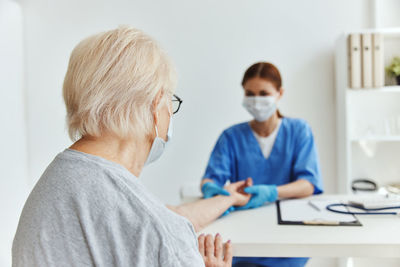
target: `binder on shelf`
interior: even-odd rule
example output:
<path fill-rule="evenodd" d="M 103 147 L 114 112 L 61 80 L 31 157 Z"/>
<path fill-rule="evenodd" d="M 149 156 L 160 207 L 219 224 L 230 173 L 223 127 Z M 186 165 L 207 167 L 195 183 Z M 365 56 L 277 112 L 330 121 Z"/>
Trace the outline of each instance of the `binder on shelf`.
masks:
<path fill-rule="evenodd" d="M 354 89 L 361 88 L 361 76 L 362 78 L 361 69 L 361 41 L 360 34 L 350 34 L 348 38 L 348 42 L 349 62 L 349 87 Z"/>
<path fill-rule="evenodd" d="M 385 76 L 384 55 L 383 34 L 376 33 L 372 35 L 372 43 L 373 51 L 372 49 L 373 57 L 373 86 L 376 88 L 383 87 L 385 84 L 384 79 L 385 81 Z"/>
<path fill-rule="evenodd" d="M 372 77 L 373 77 L 372 64 L 372 41 L 371 34 L 362 34 L 361 38 L 362 50 L 361 56 L 362 60 L 362 87 L 365 88 L 371 88 L 373 84 Z"/>

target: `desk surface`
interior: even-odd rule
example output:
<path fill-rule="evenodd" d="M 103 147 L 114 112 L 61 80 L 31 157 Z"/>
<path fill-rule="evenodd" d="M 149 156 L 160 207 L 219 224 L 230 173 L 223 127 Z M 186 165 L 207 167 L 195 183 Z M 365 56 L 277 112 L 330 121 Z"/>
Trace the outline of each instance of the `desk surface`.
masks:
<path fill-rule="evenodd" d="M 204 229 L 201 233 L 221 234 L 224 239 L 231 239 L 235 256 L 264 257 L 396 257 L 400 257 L 400 216 L 391 215 L 365 216 L 357 216 L 361 222 L 363 226 L 359 227 L 353 226 L 313 226 L 291 225 L 278 225 L 276 207 L 274 203 L 257 209 L 234 212 L 216 221 Z M 321 195 L 309 199 L 328 199 L 347 200 L 347 196 Z"/>

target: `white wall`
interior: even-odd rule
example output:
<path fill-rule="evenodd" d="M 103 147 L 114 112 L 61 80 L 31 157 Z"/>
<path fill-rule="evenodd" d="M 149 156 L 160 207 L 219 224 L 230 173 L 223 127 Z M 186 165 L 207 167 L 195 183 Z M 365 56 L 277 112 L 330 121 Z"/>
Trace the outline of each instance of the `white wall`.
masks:
<path fill-rule="evenodd" d="M 32 182 L 36 181 L 47 165 L 56 154 L 70 144 L 65 129 L 64 118 L 65 112 L 61 96 L 61 88 L 70 52 L 76 43 L 87 35 L 122 24 L 130 24 L 142 29 L 156 38 L 168 51 L 176 63 L 180 78 L 177 92 L 184 100 L 182 109 L 175 118 L 174 140 L 162 159 L 146 169 L 141 177 L 150 188 L 165 201 L 173 203 L 178 201 L 177 193 L 180 185 L 186 182 L 197 182 L 203 173 L 210 151 L 223 128 L 251 118 L 241 106 L 242 94 L 240 83 L 244 70 L 251 64 L 260 60 L 269 60 L 281 68 L 286 94 L 280 108 L 285 115 L 305 118 L 312 126 L 319 149 L 326 192 L 334 192 L 336 188 L 333 56 L 334 41 L 343 30 L 363 28 L 369 26 L 368 9 L 363 0 L 317 1 L 311 0 L 257 1 L 205 1 L 189 2 L 181 0 L 167 1 L 61 1 L 27 0 L 24 4 L 26 39 L 29 148 L 29 165 Z"/>
<path fill-rule="evenodd" d="M 18 220 L 27 192 L 27 179 L 26 142 L 24 117 L 23 80 L 23 45 L 22 22 L 22 13 L 18 4 L 13 1 L 5 0 L 0 2 L 0 111 L 0 123 L 1 127 L 0 134 L 0 207 L 1 214 L 0 218 L 0 266 L 11 266 L 11 246 L 13 237 L 17 226 Z"/>
<path fill-rule="evenodd" d="M 400 1 L 396 0 L 374 0 L 372 6 L 375 11 L 374 16 L 374 26 L 378 28 L 391 27 L 400 27 L 400 17 L 399 13 L 400 9 Z"/>

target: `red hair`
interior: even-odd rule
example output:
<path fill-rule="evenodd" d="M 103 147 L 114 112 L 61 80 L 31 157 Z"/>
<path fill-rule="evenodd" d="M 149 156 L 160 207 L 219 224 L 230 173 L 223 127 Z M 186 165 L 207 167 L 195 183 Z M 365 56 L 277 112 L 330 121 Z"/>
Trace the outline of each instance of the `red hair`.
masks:
<path fill-rule="evenodd" d="M 282 85 L 282 81 L 280 73 L 277 67 L 270 63 L 266 62 L 259 62 L 250 66 L 246 71 L 243 78 L 242 83 L 242 87 L 249 80 L 257 77 L 262 78 L 269 81 L 275 86 L 278 91 L 281 89 Z"/>

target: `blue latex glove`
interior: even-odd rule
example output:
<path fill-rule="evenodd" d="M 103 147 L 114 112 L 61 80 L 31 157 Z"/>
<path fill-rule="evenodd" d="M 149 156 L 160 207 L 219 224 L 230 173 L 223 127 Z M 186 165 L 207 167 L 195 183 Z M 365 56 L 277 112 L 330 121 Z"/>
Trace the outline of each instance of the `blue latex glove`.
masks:
<path fill-rule="evenodd" d="M 207 199 L 212 197 L 216 195 L 222 195 L 229 196 L 230 194 L 230 193 L 221 187 L 216 184 L 212 182 L 208 182 L 202 185 L 201 190 L 203 194 L 204 199 Z"/>
<path fill-rule="evenodd" d="M 229 196 L 230 194 L 230 193 L 216 184 L 212 182 L 206 182 L 201 188 L 201 190 L 203 194 L 204 199 L 207 199 L 212 197 L 216 195 L 222 195 Z M 235 209 L 232 207 L 229 208 L 229 209 L 224 212 L 221 216 L 221 217 L 225 216 Z"/>
<path fill-rule="evenodd" d="M 278 195 L 277 186 L 275 185 L 253 185 L 255 186 L 250 186 L 245 188 L 244 191 L 245 192 L 252 195 L 252 196 L 249 201 L 245 206 L 239 207 L 235 207 L 235 210 L 241 210 L 255 208 L 262 206 L 265 203 L 270 202 L 274 202 L 278 199 Z"/>

